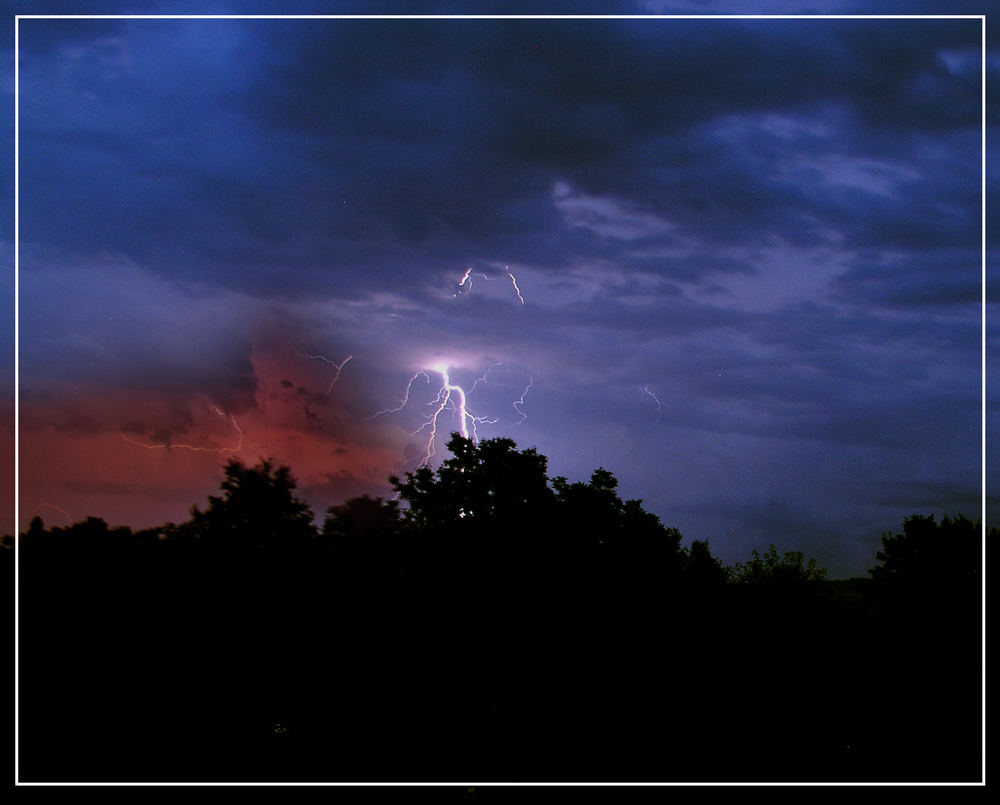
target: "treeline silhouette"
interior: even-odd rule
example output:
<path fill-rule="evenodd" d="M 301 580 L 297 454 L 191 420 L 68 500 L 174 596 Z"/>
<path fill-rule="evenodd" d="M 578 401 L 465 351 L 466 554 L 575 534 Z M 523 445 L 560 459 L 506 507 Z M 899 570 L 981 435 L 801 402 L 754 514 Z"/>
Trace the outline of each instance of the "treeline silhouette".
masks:
<path fill-rule="evenodd" d="M 900 534 L 886 534 L 869 578 L 833 582 L 801 553 L 755 552 L 747 562 L 725 567 L 701 540 L 689 544 L 636 501 L 621 499 L 613 473 L 598 468 L 586 483 L 548 477 L 546 457 L 503 438 L 474 443 L 455 434 L 442 465 L 391 478 L 395 499 L 361 496 L 329 509 L 318 528 L 288 468 L 267 459 L 251 467 L 234 459 L 225 465 L 221 493 L 181 523 L 133 531 L 92 517 L 65 528 L 48 528 L 36 517 L 19 542 L 19 757 L 21 781 L 491 781 L 651 782 L 666 781 L 979 781 L 982 699 L 980 527 L 965 518 L 908 517 Z"/>

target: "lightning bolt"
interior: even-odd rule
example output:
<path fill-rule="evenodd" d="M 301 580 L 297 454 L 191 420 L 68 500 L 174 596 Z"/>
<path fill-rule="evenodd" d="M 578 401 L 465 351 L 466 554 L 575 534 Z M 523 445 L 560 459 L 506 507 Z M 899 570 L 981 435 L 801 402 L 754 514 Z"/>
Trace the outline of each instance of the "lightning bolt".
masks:
<path fill-rule="evenodd" d="M 243 449 L 244 433 L 233 415 L 228 414 L 216 406 L 215 413 L 221 417 L 227 419 L 239 435 L 238 444 L 234 447 L 209 447 L 186 444 L 165 443 L 147 444 L 133 439 L 121 431 L 122 438 L 127 442 L 150 450 L 159 449 L 184 449 L 196 452 L 214 452 L 220 454 L 231 452 L 238 452 Z"/>
<path fill-rule="evenodd" d="M 532 376 L 529 376 L 529 380 L 521 394 L 520 398 L 513 403 L 514 410 L 522 417 L 519 421 L 513 424 L 518 425 L 527 419 L 527 415 L 518 407 L 524 404 L 526 395 L 532 387 L 534 382 Z"/>
<path fill-rule="evenodd" d="M 507 265 L 506 270 L 507 275 L 510 279 L 517 297 L 522 305 L 524 305 L 524 300 L 522 296 L 516 279 L 509 269 Z"/>
<path fill-rule="evenodd" d="M 524 404 L 526 395 L 533 385 L 534 381 L 532 376 L 529 373 L 529 379 L 519 398 L 512 403 L 515 410 L 521 418 L 516 424 L 520 424 L 527 419 L 527 415 L 518 407 Z M 486 383 L 488 376 L 492 370 L 498 366 L 502 365 L 502 362 L 496 362 L 489 366 L 482 376 L 476 379 L 467 393 L 469 396 L 474 392 L 480 383 Z"/>
<path fill-rule="evenodd" d="M 467 269 L 458 283 L 457 289 L 452 297 L 457 297 L 463 294 L 463 292 L 471 292 L 472 288 L 472 282 L 473 270 L 471 267 Z M 505 266 L 505 273 L 510 280 L 516 295 L 522 305 L 525 303 L 516 278 L 511 272 L 509 266 Z M 488 282 L 492 279 L 484 273 L 480 272 L 475 272 L 475 276 L 481 277 Z"/>
<path fill-rule="evenodd" d="M 642 392 L 652 398 L 656 405 L 657 409 L 657 414 L 656 421 L 659 421 L 661 416 L 662 411 L 662 407 L 661 403 L 658 399 L 655 394 L 648 389 L 648 386 L 644 386 L 640 388 Z"/>
<path fill-rule="evenodd" d="M 430 379 L 426 372 L 422 371 L 417 371 L 410 379 L 407 385 L 399 406 L 395 408 L 384 409 L 369 417 L 364 421 L 370 421 L 382 415 L 390 413 L 395 413 L 400 411 L 407 405 L 411 389 L 414 382 L 421 376 L 429 383 Z"/>
<path fill-rule="evenodd" d="M 327 398 L 331 392 L 333 387 L 339 379 L 344 366 L 352 359 L 352 355 L 346 356 L 339 364 L 332 360 L 322 355 L 311 355 L 294 350 L 297 356 L 313 360 L 319 360 L 332 366 L 337 370 L 329 384 L 327 391 L 318 399 L 322 400 Z"/>
<path fill-rule="evenodd" d="M 429 464 L 431 457 L 437 452 L 435 447 L 439 420 L 442 413 L 449 408 L 456 412 L 461 436 L 467 439 L 471 438 L 474 443 L 478 443 L 477 425 L 485 423 L 490 424 L 497 423 L 497 419 L 474 414 L 467 408 L 467 394 L 462 387 L 451 382 L 447 364 L 439 363 L 430 368 L 442 376 L 442 385 L 435 399 L 430 404 L 434 409 L 425 422 L 413 435 L 417 435 L 426 429 L 430 430 L 422 464 Z"/>
<path fill-rule="evenodd" d="M 463 437 L 479 443 L 478 426 L 482 424 L 496 424 L 500 419 L 474 413 L 469 407 L 468 399 L 480 384 L 486 383 L 492 370 L 503 363 L 494 362 L 473 383 L 468 391 L 451 380 L 449 367 L 445 362 L 438 362 L 428 369 L 417 371 L 409 380 L 398 407 L 384 409 L 367 418 L 369 421 L 385 414 L 400 412 L 408 403 L 413 385 L 420 376 L 430 383 L 428 371 L 440 375 L 442 382 L 434 398 L 428 405 L 433 410 L 428 414 L 424 414 L 425 422 L 410 435 L 415 436 L 427 432 L 427 438 L 420 465 L 427 465 L 436 453 L 436 442 L 442 415 L 447 411 L 453 411 L 458 421 L 458 430 Z M 526 394 L 533 384 L 533 378 L 529 377 L 528 383 L 517 400 L 513 404 L 515 410 L 521 418 L 516 424 L 524 421 L 528 416 L 519 408 L 524 404 Z"/>
<path fill-rule="evenodd" d="M 487 368 L 483 375 L 475 380 L 468 393 L 470 395 L 474 392 L 480 383 L 486 383 L 489 373 L 498 366 L 502 365 L 502 362 L 495 362 Z"/>
<path fill-rule="evenodd" d="M 463 293 L 463 288 L 467 288 L 467 292 L 471 292 L 473 286 L 471 278 L 473 270 L 470 266 L 465 272 L 458 284 L 458 289 L 453 295 L 455 298 Z M 485 273 L 477 272 L 476 276 L 480 276 L 485 280 L 489 281 L 489 277 Z"/>

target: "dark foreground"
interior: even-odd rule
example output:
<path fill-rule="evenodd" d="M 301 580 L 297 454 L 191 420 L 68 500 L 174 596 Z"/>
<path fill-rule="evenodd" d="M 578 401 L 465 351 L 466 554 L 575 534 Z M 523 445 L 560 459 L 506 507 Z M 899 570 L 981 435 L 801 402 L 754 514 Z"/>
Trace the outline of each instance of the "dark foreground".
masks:
<path fill-rule="evenodd" d="M 969 782 L 981 780 L 981 665 L 977 595 L 888 604 L 872 599 L 866 580 L 774 590 L 735 585 L 665 589 L 635 585 L 594 570 L 576 575 L 493 570 L 458 563 L 437 571 L 367 573 L 325 562 L 318 553 L 238 557 L 181 547 L 149 546 L 141 550 L 70 555 L 21 551 L 19 754 L 21 782 L 91 781 L 500 782 L 645 782 L 802 781 Z"/>

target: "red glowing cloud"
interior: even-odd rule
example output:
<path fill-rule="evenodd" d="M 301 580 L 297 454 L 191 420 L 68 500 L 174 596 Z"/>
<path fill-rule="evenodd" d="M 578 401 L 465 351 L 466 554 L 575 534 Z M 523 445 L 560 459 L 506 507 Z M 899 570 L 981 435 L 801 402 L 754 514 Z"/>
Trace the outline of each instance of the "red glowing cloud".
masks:
<path fill-rule="evenodd" d="M 399 470 L 406 436 L 390 423 L 367 423 L 353 412 L 351 395 L 358 393 L 345 372 L 337 383 L 331 383 L 337 367 L 310 359 L 291 346 L 255 345 L 251 356 L 255 386 L 252 402 L 237 411 L 226 410 L 216 395 L 184 393 L 165 394 L 124 388 L 74 389 L 21 403 L 19 528 L 23 529 L 36 513 L 51 525 L 64 525 L 92 515 L 138 528 L 186 519 L 192 504 L 203 505 L 206 495 L 216 493 L 223 463 L 234 457 L 251 464 L 266 456 L 289 466 L 320 521 L 325 507 L 362 492 L 386 493 L 388 476 Z"/>

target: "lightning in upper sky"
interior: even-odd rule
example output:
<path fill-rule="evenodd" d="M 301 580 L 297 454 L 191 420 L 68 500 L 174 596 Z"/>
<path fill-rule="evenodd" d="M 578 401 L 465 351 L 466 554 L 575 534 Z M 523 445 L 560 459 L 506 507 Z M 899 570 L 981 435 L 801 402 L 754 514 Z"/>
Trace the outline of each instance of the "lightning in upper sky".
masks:
<path fill-rule="evenodd" d="M 518 399 L 513 402 L 513 406 L 515 410 L 521 418 L 518 422 L 512 424 L 520 424 L 527 419 L 527 414 L 524 413 L 519 406 L 523 405 L 525 401 L 525 397 L 533 385 L 534 381 L 533 377 L 529 374 L 528 382 L 522 391 Z M 487 368 L 483 375 L 476 379 L 467 393 L 471 395 L 476 389 L 480 383 L 486 383 L 488 376 L 493 369 L 502 365 L 502 362 L 495 362 Z"/>
<path fill-rule="evenodd" d="M 469 390 L 468 394 L 472 394 L 476 389 L 480 383 L 486 383 L 489 373 L 498 366 L 502 365 L 502 362 L 495 362 L 489 366 L 481 376 L 474 381 L 472 386 Z"/>
<path fill-rule="evenodd" d="M 471 292 L 473 286 L 471 278 L 474 270 L 471 267 L 466 270 L 458 284 L 457 291 L 452 295 L 456 297 L 464 293 Z M 485 280 L 489 281 L 489 277 L 485 273 L 477 272 L 476 275 L 481 277 Z"/>
<path fill-rule="evenodd" d="M 640 388 L 642 392 L 652 398 L 657 408 L 657 414 L 656 421 L 659 421 L 661 416 L 662 411 L 662 407 L 661 403 L 653 392 L 649 390 L 648 386 L 644 386 Z"/>
<path fill-rule="evenodd" d="M 297 356 L 313 360 L 320 360 L 334 367 L 336 371 L 325 392 L 320 399 L 324 399 L 328 397 L 331 392 L 333 387 L 338 381 L 344 366 L 352 359 L 353 355 L 348 355 L 339 363 L 322 355 L 311 355 L 295 350 Z"/>
<path fill-rule="evenodd" d="M 514 424 L 518 425 L 524 422 L 527 418 L 527 414 L 524 413 L 519 406 L 523 405 L 525 401 L 525 397 L 534 384 L 534 380 L 532 376 L 529 376 L 528 382 L 521 394 L 520 398 L 513 403 L 513 406 L 515 410 L 522 418 Z"/>
<path fill-rule="evenodd" d="M 522 305 L 524 304 L 524 300 L 521 294 L 521 292 L 516 279 L 509 269 L 507 265 L 506 270 L 507 275 L 510 279 L 517 297 Z"/>
<path fill-rule="evenodd" d="M 430 382 L 429 376 L 423 371 L 417 371 L 410 379 L 407 385 L 398 407 L 392 408 L 384 409 L 371 416 L 366 418 L 366 421 L 370 421 L 384 414 L 400 412 L 405 407 L 408 402 L 411 389 L 413 384 L 417 378 L 422 376 L 426 382 Z"/>
<path fill-rule="evenodd" d="M 472 278 L 473 274 L 487 281 L 491 281 L 491 278 L 486 274 L 482 272 L 475 272 L 470 266 L 465 272 L 458 283 L 457 288 L 452 297 L 456 297 L 472 291 Z M 522 305 L 526 303 L 523 297 L 516 278 L 510 270 L 509 266 L 505 266 L 505 272 L 507 277 L 510 281 L 517 298 Z"/>

